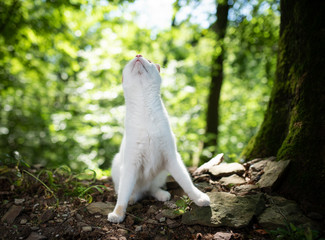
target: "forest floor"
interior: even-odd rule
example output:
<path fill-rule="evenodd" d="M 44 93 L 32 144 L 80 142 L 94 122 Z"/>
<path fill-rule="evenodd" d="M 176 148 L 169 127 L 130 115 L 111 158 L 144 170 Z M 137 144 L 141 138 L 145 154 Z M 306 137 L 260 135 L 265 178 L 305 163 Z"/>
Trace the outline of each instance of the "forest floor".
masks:
<path fill-rule="evenodd" d="M 229 239 L 272 239 L 272 236 L 258 225 L 257 221 L 253 220 L 247 227 L 238 229 L 222 227 L 210 227 L 198 225 L 186 225 L 182 223 L 182 213 L 189 210 L 191 204 L 186 204 L 186 199 L 182 198 L 184 193 L 180 190 L 171 190 L 172 198 L 169 204 L 176 204 L 176 209 L 178 216 L 170 218 L 163 217 L 162 210 L 166 208 L 166 203 L 157 201 L 152 198 L 146 198 L 128 208 L 126 218 L 121 224 L 108 223 L 106 214 L 96 213 L 91 214 L 86 208 L 93 203 L 100 202 L 112 203 L 116 202 L 116 196 L 111 178 L 97 180 L 94 175 L 88 174 L 88 178 L 79 174 L 72 174 L 69 168 L 63 167 L 52 171 L 40 168 L 24 168 L 0 166 L 0 201 L 1 206 L 0 215 L 0 238 L 8 240 L 13 239 L 120 239 Z M 211 191 L 211 187 L 206 185 L 200 190 Z M 230 191 L 225 188 L 218 191 Z"/>

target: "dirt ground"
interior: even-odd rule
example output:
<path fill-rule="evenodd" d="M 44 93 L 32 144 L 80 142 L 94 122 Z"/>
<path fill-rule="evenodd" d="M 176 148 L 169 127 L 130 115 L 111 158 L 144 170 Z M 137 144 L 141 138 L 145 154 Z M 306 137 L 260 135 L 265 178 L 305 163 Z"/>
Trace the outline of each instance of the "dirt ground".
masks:
<path fill-rule="evenodd" d="M 66 196 L 65 192 L 77 185 L 69 186 L 65 188 L 58 187 L 55 193 L 50 192 L 40 181 L 26 174 L 21 184 L 17 187 L 17 178 L 11 173 L 16 170 L 11 170 L 10 174 L 2 174 L 0 178 L 1 187 L 0 192 L 1 209 L 0 237 L 7 240 L 16 239 L 110 239 L 204 239 L 270 239 L 270 236 L 253 221 L 246 229 L 219 228 L 194 225 L 189 226 L 182 223 L 182 215 L 172 219 L 161 216 L 161 212 L 167 208 L 165 203 L 149 198 L 144 199 L 134 205 L 128 207 L 126 219 L 120 224 L 114 224 L 107 221 L 107 216 L 100 214 L 90 214 L 87 210 L 87 206 L 91 203 L 84 198 L 73 196 Z M 101 185 L 107 187 L 102 193 L 94 189 L 88 197 L 92 197 L 92 202 L 116 202 L 116 197 L 111 178 L 102 180 L 90 181 L 82 181 L 82 186 Z M 172 193 L 172 199 L 169 203 L 173 204 L 184 194 L 180 188 L 174 187 L 175 183 L 171 183 L 168 190 Z M 56 184 L 60 186 L 67 183 L 68 179 L 54 176 Z M 202 191 L 211 191 L 212 187 L 207 184 L 201 184 Z M 43 178 L 43 182 L 49 184 L 49 178 Z M 58 200 L 58 205 L 55 198 L 55 194 Z"/>

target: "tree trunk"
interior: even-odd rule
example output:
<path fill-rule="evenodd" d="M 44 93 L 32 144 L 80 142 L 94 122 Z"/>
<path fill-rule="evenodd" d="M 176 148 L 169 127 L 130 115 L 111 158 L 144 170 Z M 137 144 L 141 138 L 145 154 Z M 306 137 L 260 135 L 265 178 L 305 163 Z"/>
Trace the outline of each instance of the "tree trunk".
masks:
<path fill-rule="evenodd" d="M 228 14 L 229 6 L 226 1 L 219 1 L 217 7 L 217 19 L 215 23 L 212 27 L 216 35 L 217 40 L 214 52 L 212 57 L 211 78 L 210 90 L 208 99 L 208 103 L 206 123 L 206 140 L 205 138 L 203 149 L 207 148 L 213 155 L 216 151 L 217 141 L 218 136 L 219 116 L 219 105 L 220 93 L 223 80 L 223 75 L 224 49 L 224 43 L 223 43 L 227 27 L 228 19 Z M 203 155 L 203 161 L 207 160 Z"/>
<path fill-rule="evenodd" d="M 267 111 L 260 129 L 256 136 L 252 139 L 241 155 L 248 160 L 258 157 L 277 156 L 277 160 L 292 160 L 280 186 L 279 191 L 289 197 L 308 205 L 317 204 L 325 212 L 325 126 L 325 103 L 324 38 L 325 34 L 324 1 L 292 0 L 281 0 L 281 18 L 279 48 L 276 78 Z"/>

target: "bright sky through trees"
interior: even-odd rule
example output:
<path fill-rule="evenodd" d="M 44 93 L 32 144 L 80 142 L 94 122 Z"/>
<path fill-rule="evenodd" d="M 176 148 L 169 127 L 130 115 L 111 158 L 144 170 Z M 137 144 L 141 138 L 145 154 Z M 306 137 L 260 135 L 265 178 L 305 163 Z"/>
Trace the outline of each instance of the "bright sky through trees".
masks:
<path fill-rule="evenodd" d="M 157 31 L 170 28 L 173 11 L 173 4 L 176 0 L 136 0 L 135 2 L 129 5 L 128 10 L 130 13 L 136 11 L 137 15 L 134 19 L 139 27 L 144 28 L 148 28 Z M 192 1 L 188 4 L 184 1 L 180 1 L 181 8 L 176 17 L 177 22 L 181 22 L 190 16 L 190 22 L 193 24 L 198 24 L 204 28 L 208 28 L 216 20 L 215 16 L 216 8 L 215 0 L 203 0 L 198 2 Z M 234 21 L 236 18 L 236 11 L 241 15 L 246 16 L 248 20 L 252 19 L 251 11 L 258 1 L 251 1 L 250 3 L 243 1 L 237 1 L 229 11 L 229 20 Z M 263 2 L 259 10 L 262 13 L 271 7 L 268 2 Z M 273 10 L 277 10 L 277 4 L 272 5 Z"/>
<path fill-rule="evenodd" d="M 128 10 L 131 11 L 135 11 L 138 15 L 135 19 L 139 27 L 148 28 L 153 29 L 157 31 L 170 28 L 173 11 L 173 4 L 176 0 L 138 0 L 131 4 Z M 204 0 L 197 3 L 192 2 L 188 5 L 185 5 L 187 1 L 181 1 L 180 4 L 184 5 L 178 13 L 177 16 L 177 21 L 179 22 L 185 20 L 191 14 L 191 22 L 195 24 L 200 24 L 204 28 L 208 28 L 211 23 L 215 20 L 213 16 L 216 8 L 214 0 Z"/>

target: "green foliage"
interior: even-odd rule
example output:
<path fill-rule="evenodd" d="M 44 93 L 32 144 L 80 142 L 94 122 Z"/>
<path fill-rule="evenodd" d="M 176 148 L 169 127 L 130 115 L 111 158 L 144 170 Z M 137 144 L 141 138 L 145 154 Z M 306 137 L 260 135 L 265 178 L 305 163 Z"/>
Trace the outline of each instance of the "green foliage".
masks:
<path fill-rule="evenodd" d="M 188 209 L 189 211 L 189 206 L 191 205 L 192 201 L 185 195 L 178 200 L 176 202 L 177 209 L 174 212 L 175 214 L 180 215 L 184 214 Z"/>
<path fill-rule="evenodd" d="M 277 239 L 294 240 L 309 240 L 320 239 L 319 236 L 319 232 L 312 230 L 308 227 L 309 228 L 296 227 L 294 224 L 290 223 L 289 223 L 285 229 L 283 228 L 279 228 L 276 230 L 274 230 L 270 231 L 270 235 L 271 235 L 273 239 Z"/>
<path fill-rule="evenodd" d="M 30 191 L 38 185 L 43 186 L 39 191 L 43 191 L 46 198 L 54 198 L 58 207 L 60 199 L 64 199 L 65 196 L 72 196 L 87 200 L 89 203 L 92 202 L 92 193 L 97 192 L 103 193 L 107 188 L 103 185 L 95 185 L 96 177 L 96 172 L 92 170 L 86 170 L 75 174 L 68 166 L 61 166 L 53 170 L 44 169 L 37 171 L 29 167 L 20 166 L 20 161 L 12 159 L 8 165 L 0 165 L 0 171 L 1 175 L 6 176 L 9 181 L 22 192 L 26 192 Z M 12 163 L 16 163 L 13 167 Z"/>
<path fill-rule="evenodd" d="M 179 150 L 185 162 L 190 165 L 199 152 L 205 129 L 205 113 L 210 80 L 211 57 L 215 43 L 215 37 L 212 31 L 185 20 L 178 26 L 153 34 L 152 30 L 139 28 L 133 21 L 134 15 L 125 12 L 127 1 L 53 1 L 31 1 L 7 0 L 0 2 L 0 151 L 6 153 L 13 159 L 16 151 L 29 163 L 40 163 L 49 167 L 68 165 L 73 170 L 108 168 L 114 155 L 118 151 L 123 135 L 124 102 L 121 84 L 121 72 L 126 62 L 139 53 L 151 60 L 162 65 L 162 96 L 171 118 L 171 123 L 177 139 Z M 237 159 L 243 147 L 255 133 L 262 117 L 268 97 L 273 78 L 277 37 L 278 14 L 270 9 L 258 12 L 259 7 L 266 1 L 251 3 L 256 12 L 251 20 L 239 16 L 230 23 L 225 42 L 226 48 L 225 77 L 221 99 L 221 119 L 218 152 L 224 152 L 228 161 Z M 45 177 L 54 182 L 49 172 L 43 172 L 40 177 Z M 211 157 L 211 153 L 206 149 L 206 155 Z"/>

